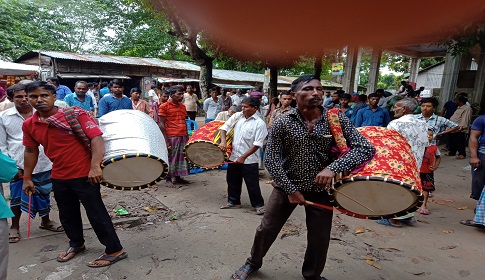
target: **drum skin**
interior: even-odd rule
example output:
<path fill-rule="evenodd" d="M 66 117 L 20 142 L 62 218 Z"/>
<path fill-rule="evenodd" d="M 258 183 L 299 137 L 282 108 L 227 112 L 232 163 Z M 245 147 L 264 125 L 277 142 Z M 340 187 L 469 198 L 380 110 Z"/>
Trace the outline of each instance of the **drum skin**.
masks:
<path fill-rule="evenodd" d="M 396 218 L 413 212 L 421 205 L 423 200 L 421 183 L 415 158 L 410 146 L 405 138 L 396 131 L 381 127 L 370 126 L 358 128 L 359 132 L 375 146 L 376 150 L 374 157 L 361 168 L 354 171 L 349 175 L 337 180 L 334 187 L 337 191 L 332 192 L 335 206 L 349 211 L 348 215 L 359 217 L 364 216 L 370 219 Z M 369 210 L 343 195 L 350 196 L 373 211 Z"/>
<path fill-rule="evenodd" d="M 228 152 L 226 153 L 221 150 L 218 145 L 220 142 L 219 128 L 226 122 L 223 121 L 212 121 L 205 124 L 195 131 L 189 139 L 184 149 L 185 157 L 187 161 L 199 167 L 208 169 L 215 169 L 224 164 L 228 159 L 230 155 L 230 147 L 228 144 Z M 228 133 L 228 140 L 230 138 Z M 210 168 L 206 167 L 210 165 Z"/>
<path fill-rule="evenodd" d="M 156 184 L 162 180 L 168 172 L 168 154 L 164 137 L 155 121 L 146 114 L 137 110 L 118 110 L 109 113 L 99 118 L 99 126 L 103 133 L 103 137 L 105 144 L 105 154 L 101 166 L 103 169 L 103 182 L 100 184 L 107 187 L 120 190 L 139 190 Z"/>

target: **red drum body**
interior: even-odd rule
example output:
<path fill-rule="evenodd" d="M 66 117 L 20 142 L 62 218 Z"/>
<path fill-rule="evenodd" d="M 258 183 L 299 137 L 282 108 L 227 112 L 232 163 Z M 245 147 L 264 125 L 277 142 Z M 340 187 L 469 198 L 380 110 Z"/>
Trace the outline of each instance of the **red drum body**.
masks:
<path fill-rule="evenodd" d="M 201 168 L 215 169 L 223 165 L 228 159 L 230 155 L 230 144 L 232 141 L 232 134 L 228 133 L 227 137 L 228 147 L 228 152 L 226 153 L 221 150 L 218 145 L 220 142 L 220 133 L 219 128 L 226 122 L 220 121 L 212 121 L 197 129 L 190 137 L 184 149 L 184 153 L 187 161 Z"/>
<path fill-rule="evenodd" d="M 337 191 L 333 192 L 334 203 L 335 207 L 345 209 L 348 215 L 361 218 L 376 219 L 381 219 L 399 217 L 415 211 L 422 204 L 423 198 L 419 173 L 414 155 L 406 139 L 396 131 L 380 127 L 371 126 L 359 128 L 360 133 L 376 147 L 376 153 L 372 159 L 361 168 L 354 171 L 349 175 L 337 180 L 334 186 Z M 346 195 L 354 199 L 349 199 Z"/>

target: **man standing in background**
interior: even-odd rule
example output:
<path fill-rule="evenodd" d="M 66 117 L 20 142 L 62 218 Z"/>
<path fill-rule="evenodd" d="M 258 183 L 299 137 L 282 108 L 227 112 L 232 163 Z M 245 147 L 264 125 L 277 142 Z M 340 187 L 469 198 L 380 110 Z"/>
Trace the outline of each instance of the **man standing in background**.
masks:
<path fill-rule="evenodd" d="M 187 85 L 186 90 L 184 94 L 183 100 L 183 104 L 185 105 L 189 119 L 196 121 L 195 120 L 197 112 L 197 108 L 201 109 L 201 106 L 198 97 L 193 91 L 193 89 L 191 85 Z"/>
<path fill-rule="evenodd" d="M 73 92 L 66 86 L 62 85 L 59 84 L 59 79 L 55 77 L 50 77 L 46 79 L 48 83 L 54 85 L 56 88 L 56 96 L 57 100 L 63 100 L 65 96 Z"/>

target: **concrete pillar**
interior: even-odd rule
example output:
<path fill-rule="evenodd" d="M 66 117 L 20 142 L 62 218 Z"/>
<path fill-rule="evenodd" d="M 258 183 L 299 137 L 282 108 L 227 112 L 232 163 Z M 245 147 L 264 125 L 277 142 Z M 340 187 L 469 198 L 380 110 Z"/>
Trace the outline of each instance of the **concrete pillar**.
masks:
<path fill-rule="evenodd" d="M 460 64 L 460 69 L 458 70 L 469 70 L 471 69 L 472 57 L 469 53 L 467 54 L 463 54 L 462 57 Z"/>
<path fill-rule="evenodd" d="M 420 59 L 418 58 L 411 58 L 410 72 L 409 81 L 409 82 L 413 82 L 416 83 L 417 81 L 418 74 L 419 70 Z"/>
<path fill-rule="evenodd" d="M 373 49 L 371 59 L 369 72 L 369 76 L 367 88 L 367 93 L 374 93 L 377 88 L 378 78 L 379 74 L 380 64 L 382 54 L 382 50 L 378 49 Z"/>
<path fill-rule="evenodd" d="M 455 93 L 458 77 L 460 67 L 461 57 L 460 55 L 453 57 L 450 52 L 448 52 L 445 59 L 445 63 L 443 72 L 443 76 L 442 80 L 441 85 L 442 90 L 440 96 L 440 110 L 445 102 L 453 98 Z"/>
<path fill-rule="evenodd" d="M 346 61 L 344 67 L 344 73 L 342 81 L 343 89 L 346 93 L 352 93 L 354 90 L 355 78 L 356 70 L 355 72 L 357 62 L 358 54 L 358 48 L 349 46 L 347 48 L 347 54 Z"/>
<path fill-rule="evenodd" d="M 485 104 L 485 100 L 483 101 L 482 102 L 485 85 L 485 55 L 483 52 L 484 48 L 482 48 L 479 58 L 477 71 L 476 74 L 474 88 L 471 96 L 469 102 L 470 104 L 477 103 L 481 105 L 482 109 Z M 480 110 L 483 112 L 483 109 Z"/>
<path fill-rule="evenodd" d="M 363 49 L 362 48 L 358 48 L 357 61 L 356 60 L 355 73 L 355 77 L 353 86 L 353 90 L 348 92 L 349 93 L 357 92 L 360 78 L 360 69 L 362 54 Z"/>

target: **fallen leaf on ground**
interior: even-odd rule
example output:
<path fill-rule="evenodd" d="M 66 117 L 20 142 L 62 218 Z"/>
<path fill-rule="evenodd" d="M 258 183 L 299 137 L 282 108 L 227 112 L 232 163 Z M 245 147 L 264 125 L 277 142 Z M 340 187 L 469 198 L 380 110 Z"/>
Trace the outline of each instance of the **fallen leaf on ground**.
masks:
<path fill-rule="evenodd" d="M 462 206 L 464 207 L 458 207 L 457 210 L 466 210 L 467 208 L 467 206 Z"/>
<path fill-rule="evenodd" d="M 422 223 L 429 224 L 431 224 L 429 222 L 424 220 L 420 220 L 418 219 L 417 221 Z"/>
<path fill-rule="evenodd" d="M 402 250 L 395 248 L 377 248 L 383 250 L 384 250 L 388 252 L 399 252 Z"/>
<path fill-rule="evenodd" d="M 102 195 L 101 193 L 101 197 L 105 197 L 109 195 L 103 193 Z"/>
<path fill-rule="evenodd" d="M 417 264 L 420 262 L 417 258 L 412 258 L 411 261 L 412 263 Z"/>
<path fill-rule="evenodd" d="M 378 269 L 381 269 L 381 267 L 372 260 L 368 259 L 366 261 L 367 264 L 372 266 Z"/>
<path fill-rule="evenodd" d="M 453 249 L 457 247 L 456 245 L 450 245 L 452 246 L 447 246 L 439 248 L 441 250 L 448 250 Z"/>
<path fill-rule="evenodd" d="M 420 275 L 424 275 L 426 273 L 424 272 L 421 272 L 417 273 L 413 273 L 413 275 L 420 276 Z"/>
<path fill-rule="evenodd" d="M 448 234 L 455 232 L 452 230 L 443 230 L 443 233 Z"/>
<path fill-rule="evenodd" d="M 281 229 L 282 234 L 280 238 L 281 239 L 282 239 L 289 236 L 299 236 L 300 234 L 300 228 L 297 226 L 290 225 L 288 226 L 283 226 L 282 231 Z"/>
<path fill-rule="evenodd" d="M 354 232 L 356 234 L 364 233 L 365 232 L 365 228 L 363 227 L 357 227 Z"/>

